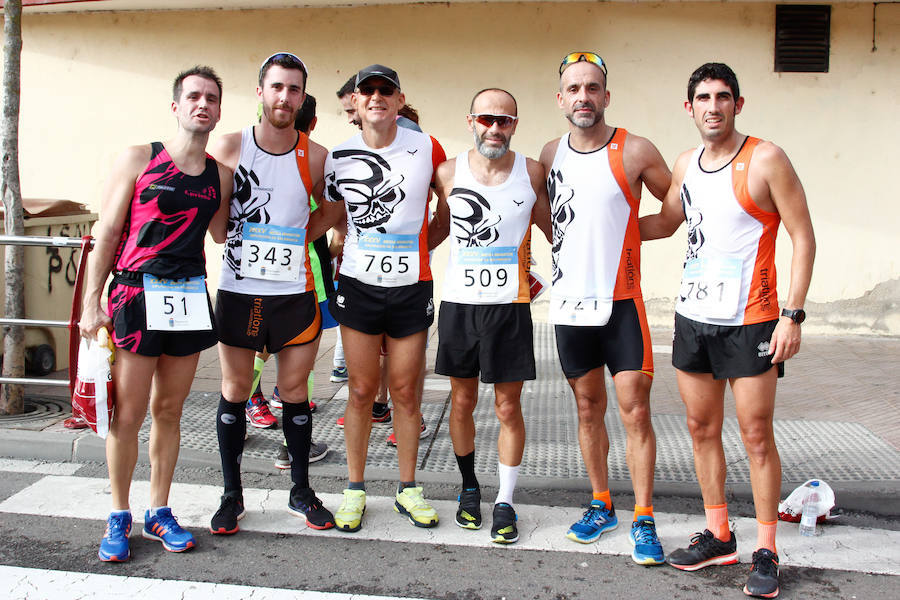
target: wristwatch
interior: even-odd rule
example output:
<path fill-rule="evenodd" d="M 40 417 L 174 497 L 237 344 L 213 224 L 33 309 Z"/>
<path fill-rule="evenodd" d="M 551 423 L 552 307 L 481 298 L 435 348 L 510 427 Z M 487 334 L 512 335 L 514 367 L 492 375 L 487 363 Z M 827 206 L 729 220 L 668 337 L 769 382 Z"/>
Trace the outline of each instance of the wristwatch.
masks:
<path fill-rule="evenodd" d="M 784 308 L 781 313 L 781 316 L 790 318 L 794 322 L 799 325 L 805 321 L 806 315 L 805 311 L 802 308 L 798 309 L 788 309 Z"/>

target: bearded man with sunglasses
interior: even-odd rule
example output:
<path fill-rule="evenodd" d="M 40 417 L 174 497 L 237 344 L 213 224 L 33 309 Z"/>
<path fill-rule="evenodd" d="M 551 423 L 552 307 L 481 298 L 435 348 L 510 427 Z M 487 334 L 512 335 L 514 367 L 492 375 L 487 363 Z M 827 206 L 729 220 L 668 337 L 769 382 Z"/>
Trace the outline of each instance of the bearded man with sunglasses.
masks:
<path fill-rule="evenodd" d="M 343 420 L 350 483 L 335 517 L 337 528 L 350 532 L 360 530 L 366 502 L 364 473 L 372 421 L 372 409 L 379 384 L 379 353 L 383 338 L 391 358 L 388 369 L 390 395 L 394 403 L 394 429 L 397 440 L 400 480 L 394 508 L 418 528 L 438 525 L 438 515 L 424 498 L 422 488 L 415 485 L 415 471 L 421 425 L 418 379 L 423 367 L 426 336 L 434 317 L 432 282 L 428 253 L 428 205 L 435 167 L 446 159 L 442 147 L 429 135 L 397 126 L 396 117 L 405 100 L 396 71 L 378 64 L 363 68 L 356 76 L 356 89 L 352 96 L 362 132 L 334 148 L 328 155 L 325 166 L 327 200 L 347 209 L 347 230 L 337 293 L 328 306 L 340 325 L 349 376 L 349 398 Z"/>
<path fill-rule="evenodd" d="M 652 496 L 656 446 L 650 415 L 649 395 L 653 373 L 651 343 L 640 285 L 640 237 L 638 227 L 638 212 L 643 185 L 659 200 L 663 200 L 672 176 L 657 148 L 646 139 L 607 124 L 604 116 L 611 97 L 607 87 L 607 64 L 594 52 L 575 52 L 565 56 L 559 68 L 558 104 L 569 122 L 569 133 L 545 145 L 540 158 L 546 171 L 553 226 L 552 258 L 553 266 L 550 318 L 554 324 L 560 363 L 576 398 L 579 421 L 578 436 L 593 495 L 582 519 L 572 525 L 565 536 L 579 543 L 591 543 L 618 524 L 608 485 L 609 440 L 604 420 L 607 405 L 604 366 L 609 368 L 615 384 L 617 402 L 627 436 L 626 455 L 635 497 L 634 519 L 630 534 L 633 561 L 646 565 L 660 565 L 666 560 L 656 532 L 652 506 Z"/>
<path fill-rule="evenodd" d="M 307 468 L 313 427 L 306 383 L 314 362 L 322 321 L 315 295 L 315 285 L 306 243 L 321 236 L 341 214 L 326 203 L 312 213 L 309 194 L 321 199 L 324 186 L 323 169 L 327 150 L 294 128 L 295 119 L 304 101 L 308 71 L 303 61 L 291 53 L 279 52 L 264 60 L 259 70 L 257 93 L 263 113 L 259 123 L 223 137 L 213 148 L 214 155 L 235 172 L 225 252 L 215 314 L 220 337 L 219 352 L 222 374 L 222 392 L 216 420 L 225 491 L 210 527 L 212 534 L 232 534 L 238 531 L 238 521 L 244 514 L 240 467 L 246 429 L 245 408 L 250 392 L 255 353 L 264 349 L 278 357 L 277 385 L 282 402 L 284 435 L 292 461 L 291 468 L 292 488 L 287 509 L 294 515 L 304 517 L 310 528 L 326 529 L 334 526 L 333 516 L 311 490 Z"/>
<path fill-rule="evenodd" d="M 543 223 L 545 236 L 550 239 L 549 205 L 541 164 L 508 149 L 518 122 L 515 98 L 505 90 L 490 88 L 475 93 L 466 119 L 476 147 L 439 166 L 436 176 L 437 214 L 428 231 L 432 248 L 452 233 L 451 244 L 439 319 L 439 340 L 435 373 L 450 376 L 452 400 L 450 418 L 450 434 L 463 482 L 455 524 L 466 529 L 481 529 L 481 492 L 475 472 L 475 424 L 472 416 L 478 400 L 479 372 L 482 382 L 494 384 L 495 410 L 501 427 L 497 441 L 500 484 L 492 515 L 491 541 L 507 545 L 518 540 L 513 494 L 524 450 L 525 430 L 520 401 L 523 381 L 536 379 L 528 276 L 530 268 L 531 222 Z"/>

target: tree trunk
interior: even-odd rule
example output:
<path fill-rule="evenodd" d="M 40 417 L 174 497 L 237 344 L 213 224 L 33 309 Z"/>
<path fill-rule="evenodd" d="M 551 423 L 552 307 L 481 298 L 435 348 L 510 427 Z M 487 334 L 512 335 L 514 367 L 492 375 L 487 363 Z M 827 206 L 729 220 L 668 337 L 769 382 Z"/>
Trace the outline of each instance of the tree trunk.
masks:
<path fill-rule="evenodd" d="M 21 31 L 22 0 L 6 0 L 4 7 L 4 32 L 2 106 L 2 149 L 0 153 L 0 192 L 5 210 L 5 231 L 7 235 L 24 236 L 24 220 L 19 177 L 18 154 L 18 136 L 20 101 L 20 66 L 22 42 Z M 5 317 L 10 318 L 24 318 L 24 246 L 7 246 L 5 257 Z M 24 328 L 20 326 L 4 327 L 3 365 L 2 372 L 5 377 L 24 377 Z M 20 385 L 2 384 L 0 392 L 0 415 L 11 415 L 24 413 L 24 388 Z"/>

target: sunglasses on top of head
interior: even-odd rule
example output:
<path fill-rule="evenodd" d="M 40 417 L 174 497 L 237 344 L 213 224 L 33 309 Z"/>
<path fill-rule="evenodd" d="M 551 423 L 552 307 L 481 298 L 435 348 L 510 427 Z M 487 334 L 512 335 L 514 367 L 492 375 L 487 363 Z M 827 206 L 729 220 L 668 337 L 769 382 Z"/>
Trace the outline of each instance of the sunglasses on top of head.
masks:
<path fill-rule="evenodd" d="M 607 68 L 606 64 L 598 54 L 591 52 L 573 52 L 564 57 L 559 68 L 559 73 L 561 76 L 566 67 L 577 62 L 588 62 L 597 66 L 601 69 L 605 76 L 607 75 Z"/>
<path fill-rule="evenodd" d="M 268 57 L 261 64 L 260 69 L 261 73 L 271 62 L 286 62 L 295 65 L 303 72 L 305 76 L 308 75 L 308 70 L 304 62 L 294 54 L 286 52 L 277 52 Z"/>
<path fill-rule="evenodd" d="M 476 122 L 488 128 L 496 124 L 501 128 L 507 128 L 513 125 L 519 117 L 505 114 L 497 114 L 479 113 L 477 114 L 470 114 L 470 117 Z"/>
<path fill-rule="evenodd" d="M 377 91 L 382 97 L 389 97 L 393 95 L 397 88 L 389 84 L 376 85 L 368 84 L 360 84 L 358 88 L 359 93 L 365 96 L 371 96 Z"/>

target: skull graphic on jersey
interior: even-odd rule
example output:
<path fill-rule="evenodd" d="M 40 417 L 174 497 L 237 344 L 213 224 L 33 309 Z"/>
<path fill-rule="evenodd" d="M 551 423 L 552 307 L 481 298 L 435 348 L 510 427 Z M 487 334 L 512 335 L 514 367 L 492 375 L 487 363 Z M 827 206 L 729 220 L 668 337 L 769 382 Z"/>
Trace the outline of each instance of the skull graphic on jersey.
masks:
<path fill-rule="evenodd" d="M 563 175 L 561 171 L 551 169 L 547 181 L 548 192 L 551 202 L 551 216 L 553 232 L 552 251 L 552 262 L 553 276 L 552 283 L 558 281 L 563 274 L 558 264 L 558 254 L 561 249 L 566 230 L 574 218 L 575 214 L 571 202 L 574 197 L 574 189 L 563 182 Z"/>
<path fill-rule="evenodd" d="M 381 155 L 364 150 L 352 149 L 333 152 L 334 160 L 352 160 L 351 167 L 344 166 L 341 170 L 342 177 L 338 179 L 335 171 L 326 175 L 327 194 L 332 200 L 345 202 L 352 222 L 360 230 L 374 229 L 384 234 L 386 230 L 383 226 L 391 217 L 398 204 L 407 197 L 400 185 L 405 179 L 402 174 L 392 172 L 390 165 Z"/>
<path fill-rule="evenodd" d="M 501 216 L 492 212 L 490 204 L 483 196 L 472 190 L 458 187 L 453 189 L 448 200 L 454 203 L 451 222 L 453 234 L 463 247 L 486 247 L 494 243 L 499 237 L 499 232 L 497 228 L 501 220 Z"/>
<path fill-rule="evenodd" d="M 236 256 L 236 249 L 242 246 L 244 222 L 257 223 L 270 223 L 270 217 L 265 207 L 271 201 L 271 193 L 260 189 L 258 176 L 252 170 L 248 171 L 240 164 L 234 174 L 235 190 L 231 202 L 232 213 L 227 226 L 227 238 L 225 250 L 225 260 L 237 279 L 243 279 L 240 275 L 241 266 L 240 258 Z"/>

